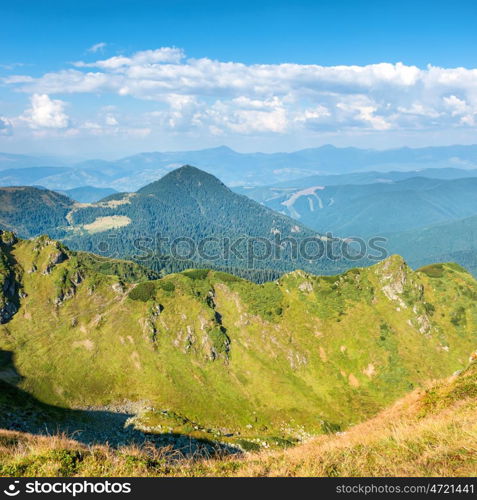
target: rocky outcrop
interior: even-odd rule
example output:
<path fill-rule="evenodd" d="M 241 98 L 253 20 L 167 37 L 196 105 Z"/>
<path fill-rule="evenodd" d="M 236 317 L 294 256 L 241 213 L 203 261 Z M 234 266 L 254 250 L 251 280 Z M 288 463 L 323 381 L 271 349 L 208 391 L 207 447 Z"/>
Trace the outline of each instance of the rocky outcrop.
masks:
<path fill-rule="evenodd" d="M 208 337 L 210 341 L 209 350 L 210 348 L 209 358 L 213 361 L 223 356 L 227 362 L 229 356 L 231 341 L 228 335 L 225 327 L 222 323 L 222 315 L 216 310 L 215 290 L 211 289 L 208 294 L 207 299 L 207 305 L 214 311 L 214 321 L 215 325 L 208 331 Z"/>
<path fill-rule="evenodd" d="M 58 289 L 57 295 L 53 302 L 57 306 L 61 305 L 63 302 L 71 298 L 76 294 L 77 288 L 82 282 L 84 278 L 80 271 L 76 271 L 70 276 L 65 276 L 62 285 Z"/>
<path fill-rule="evenodd" d="M 62 250 L 58 250 L 58 251 L 52 254 L 47 265 L 43 271 L 42 274 L 47 275 L 49 275 L 56 266 L 61 263 L 67 260 L 68 259 L 68 255 Z"/>
<path fill-rule="evenodd" d="M 15 315 L 19 308 L 19 300 L 21 292 L 21 288 L 14 266 L 13 259 L 10 253 L 10 248 L 15 244 L 16 240 L 15 236 L 11 233 L 0 230 L 0 324 L 6 323 Z"/>
<path fill-rule="evenodd" d="M 402 297 L 407 283 L 407 266 L 403 259 L 397 256 L 392 256 L 376 266 L 376 274 L 380 277 L 380 281 L 382 285 L 381 289 L 384 294 L 389 300 L 397 302 L 402 309 L 408 307 Z"/>
<path fill-rule="evenodd" d="M 8 322 L 14 315 L 18 311 L 19 307 L 18 299 L 19 295 L 18 293 L 17 284 L 14 274 L 10 273 L 3 282 L 2 291 L 1 289 L 2 295 L 0 299 L 0 324 Z"/>

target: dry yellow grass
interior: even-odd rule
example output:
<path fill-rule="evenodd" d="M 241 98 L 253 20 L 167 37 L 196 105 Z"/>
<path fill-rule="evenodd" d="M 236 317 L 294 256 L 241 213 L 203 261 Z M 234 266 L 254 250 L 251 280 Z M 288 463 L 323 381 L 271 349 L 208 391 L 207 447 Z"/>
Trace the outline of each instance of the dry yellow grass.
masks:
<path fill-rule="evenodd" d="M 127 216 L 116 215 L 112 216 L 98 217 L 93 223 L 83 225 L 83 229 L 87 231 L 92 234 L 126 226 L 131 223 L 131 219 Z"/>
<path fill-rule="evenodd" d="M 421 419 L 417 417 L 417 409 L 412 407 L 416 403 L 418 394 L 414 393 L 391 409 L 364 423 L 356 426 L 344 433 L 331 436 L 324 436 L 282 453 L 271 453 L 248 458 L 238 470 L 236 475 L 253 476 L 461 476 L 475 475 L 477 471 L 477 418 L 475 401 L 459 402 L 452 407 Z M 402 415 L 403 406 L 416 412 L 408 416 Z"/>
<path fill-rule="evenodd" d="M 5 475 L 83 476 L 316 476 L 362 477 L 369 476 L 475 476 L 477 471 L 477 365 L 474 363 L 464 374 L 413 392 L 373 418 L 342 433 L 320 437 L 299 446 L 284 451 L 249 454 L 242 458 L 186 459 L 168 449 L 125 447 L 115 450 L 105 446 L 85 447 L 63 436 L 40 437 L 11 431 L 0 431 L 0 474 Z"/>

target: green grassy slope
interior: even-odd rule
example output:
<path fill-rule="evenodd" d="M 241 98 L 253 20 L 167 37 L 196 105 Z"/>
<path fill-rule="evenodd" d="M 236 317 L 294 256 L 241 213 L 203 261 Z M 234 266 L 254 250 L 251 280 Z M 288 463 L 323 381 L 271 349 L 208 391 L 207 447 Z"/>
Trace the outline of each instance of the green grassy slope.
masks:
<path fill-rule="evenodd" d="M 243 456 L 206 460 L 168 460 L 167 450 L 163 448 L 142 449 L 130 446 L 117 449 L 104 446 L 85 447 L 61 436 L 39 437 L 24 433 L 0 430 L 0 476 L 101 476 L 106 477 L 129 476 L 185 476 L 189 477 L 214 476 L 262 477 L 267 476 L 398 477 L 408 476 L 473 477 L 477 471 L 477 397 L 477 363 L 474 361 L 460 373 L 412 392 L 372 418 L 341 433 L 329 433 L 311 440 L 304 444 L 282 451 L 268 450 Z M 2 395 L 0 391 L 0 409 L 2 405 Z"/>
<path fill-rule="evenodd" d="M 477 282 L 459 266 L 445 264 L 415 273 L 396 255 L 370 268 L 353 270 L 336 277 L 318 277 L 298 271 L 284 276 L 278 281 L 259 286 L 224 273 L 204 270 L 185 271 L 159 280 L 133 284 L 112 275 L 97 273 L 57 242 L 45 238 L 1 244 L 5 258 L 0 279 L 14 276 L 13 299 L 4 292 L 0 309 L 10 300 L 18 300 L 18 310 L 0 326 L 0 349 L 14 354 L 16 368 L 22 378 L 18 386 L 45 403 L 68 407 L 100 406 L 135 401 L 150 409 L 142 413 L 142 423 L 150 428 L 201 427 L 217 434 L 297 438 L 361 421 L 427 379 L 446 376 L 464 366 L 476 343 Z"/>
<path fill-rule="evenodd" d="M 141 475 L 162 475 L 169 474 L 195 476 L 275 476 L 388 477 L 474 477 L 477 472 L 477 364 L 474 360 L 463 372 L 448 379 L 440 380 L 423 389 L 417 390 L 404 397 L 372 419 L 351 428 L 347 432 L 336 435 L 322 436 L 307 443 L 281 452 L 264 452 L 250 456 L 243 460 L 213 460 L 206 463 L 192 464 L 186 463 L 176 469 L 168 471 L 158 465 L 141 470 Z"/>

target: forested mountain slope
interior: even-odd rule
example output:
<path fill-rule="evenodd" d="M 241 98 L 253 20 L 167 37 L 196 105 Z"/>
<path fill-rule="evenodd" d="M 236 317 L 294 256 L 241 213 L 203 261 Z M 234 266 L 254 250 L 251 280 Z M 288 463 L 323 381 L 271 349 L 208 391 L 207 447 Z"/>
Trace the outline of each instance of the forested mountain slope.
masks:
<path fill-rule="evenodd" d="M 387 246 L 391 251 L 402 253 L 412 266 L 421 266 L 440 261 L 455 261 L 477 276 L 477 216 L 457 220 L 417 229 L 393 233 L 385 235 L 388 241 Z"/>
<path fill-rule="evenodd" d="M 355 265 L 344 260 L 340 251 L 348 246 L 342 241 L 326 238 L 288 217 L 273 211 L 244 196 L 234 193 L 213 176 L 193 167 L 184 166 L 134 193 L 114 194 L 95 204 L 79 204 L 58 194 L 33 188 L 0 188 L 0 195 L 7 199 L 12 189 L 19 195 L 4 208 L 0 208 L 0 227 L 17 231 L 20 236 L 29 237 L 45 233 L 60 239 L 75 249 L 89 251 L 111 257 L 134 259 L 156 271 L 168 272 L 181 270 L 190 267 L 208 267 L 227 270 L 261 281 L 278 277 L 280 273 L 301 268 L 317 273 L 332 274 Z M 330 249 L 337 249 L 332 256 Z"/>
<path fill-rule="evenodd" d="M 395 232 L 406 231 L 472 216 L 477 214 L 477 178 L 447 179 L 436 179 L 421 177 L 414 177 L 403 180 L 362 184 L 328 185 L 319 183 L 313 178 L 295 188 L 293 184 L 287 187 L 259 188 L 241 191 L 276 211 L 285 214 L 318 231 L 329 231 L 334 235 L 343 237 L 350 236 L 370 237 Z M 366 173 L 354 175 L 365 177 Z"/>

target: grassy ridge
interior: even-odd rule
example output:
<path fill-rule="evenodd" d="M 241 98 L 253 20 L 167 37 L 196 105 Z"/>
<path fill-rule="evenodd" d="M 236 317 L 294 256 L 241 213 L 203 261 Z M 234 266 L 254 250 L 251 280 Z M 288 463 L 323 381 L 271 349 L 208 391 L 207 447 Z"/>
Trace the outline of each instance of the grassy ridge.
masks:
<path fill-rule="evenodd" d="M 19 241 L 2 252 L 9 254 L 9 270 L 14 270 L 20 302 L 19 311 L 0 327 L 0 349 L 14 354 L 16 369 L 23 378 L 19 387 L 45 403 L 66 407 L 103 406 L 133 401 L 151 409 L 142 417 L 147 427 L 161 433 L 161 429 L 184 432 L 189 422 L 213 436 L 232 435 L 231 439 L 286 440 L 290 442 L 333 429 L 343 429 L 377 413 L 380 409 L 426 380 L 443 377 L 463 367 L 476 342 L 477 282 L 461 268 L 443 263 L 438 273 L 414 272 L 397 255 L 370 268 L 352 270 L 336 277 L 318 277 L 298 271 L 261 286 L 223 273 L 204 270 L 187 271 L 150 282 L 130 283 L 123 278 L 97 272 L 85 259 L 44 236 L 30 241 Z"/>
<path fill-rule="evenodd" d="M 7 476 L 24 475 L 47 476 L 291 476 L 331 476 L 336 477 L 353 476 L 357 477 L 370 476 L 385 477 L 400 476 L 475 476 L 477 469 L 477 404 L 476 399 L 477 377 L 477 364 L 473 363 L 460 375 L 432 384 L 426 389 L 416 390 L 370 420 L 351 428 L 347 432 L 320 437 L 300 446 L 281 452 L 264 452 L 249 455 L 242 459 L 227 458 L 210 460 L 182 460 L 171 462 L 165 449 L 150 449 L 146 452 L 136 447 L 125 447 L 115 450 L 105 446 L 86 448 L 62 436 L 40 437 L 16 432 L 0 431 L 0 475 Z"/>

